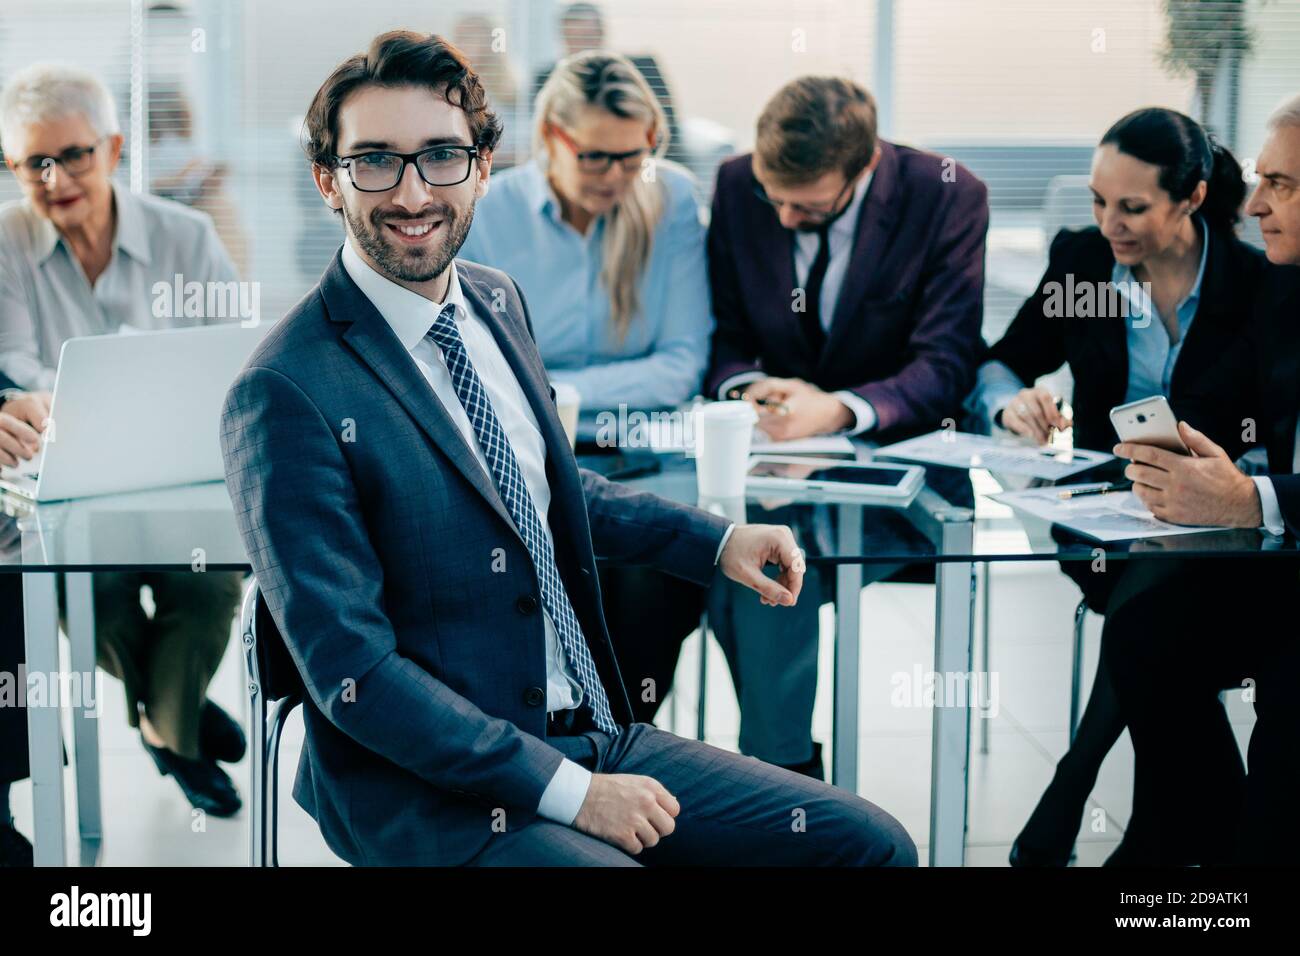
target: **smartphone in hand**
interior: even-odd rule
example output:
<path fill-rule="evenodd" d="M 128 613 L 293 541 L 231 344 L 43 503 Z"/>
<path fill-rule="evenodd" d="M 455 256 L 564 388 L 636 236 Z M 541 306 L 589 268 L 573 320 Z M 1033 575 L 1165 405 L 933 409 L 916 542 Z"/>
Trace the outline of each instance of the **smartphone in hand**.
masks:
<path fill-rule="evenodd" d="M 1110 410 L 1110 418 L 1118 436 L 1122 442 L 1152 445 L 1173 452 L 1186 455 L 1192 454 L 1180 436 L 1176 418 L 1164 395 L 1156 395 L 1118 406 Z"/>

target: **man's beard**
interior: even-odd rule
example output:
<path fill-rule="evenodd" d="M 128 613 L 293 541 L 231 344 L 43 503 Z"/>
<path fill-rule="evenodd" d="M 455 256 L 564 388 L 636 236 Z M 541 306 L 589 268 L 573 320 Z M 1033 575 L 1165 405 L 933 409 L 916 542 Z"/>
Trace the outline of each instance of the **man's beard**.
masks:
<path fill-rule="evenodd" d="M 371 211 L 368 221 L 355 213 L 344 203 L 343 212 L 350 229 L 361 248 L 388 278 L 406 282 L 427 282 L 442 274 L 454 258 L 464 242 L 472 222 L 474 205 L 472 201 L 469 205 L 459 210 L 445 203 L 438 207 L 431 207 L 414 216 L 401 215 L 381 207 Z M 443 220 L 444 236 L 431 250 L 415 247 L 402 247 L 384 236 L 385 223 L 397 224 L 418 219 L 428 219 L 431 215 Z"/>

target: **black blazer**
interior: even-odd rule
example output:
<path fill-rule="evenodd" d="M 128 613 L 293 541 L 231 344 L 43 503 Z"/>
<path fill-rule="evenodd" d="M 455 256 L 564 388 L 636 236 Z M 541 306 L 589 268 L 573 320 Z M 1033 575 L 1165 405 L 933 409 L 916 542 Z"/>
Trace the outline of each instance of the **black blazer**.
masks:
<path fill-rule="evenodd" d="M 1263 443 L 1267 453 L 1269 470 L 1285 524 L 1291 533 L 1300 537 L 1300 475 L 1293 473 L 1297 421 L 1300 416 L 1300 266 L 1266 266 L 1254 298 L 1254 313 L 1245 336 L 1217 358 L 1214 371 L 1198 382 L 1184 400 L 1189 414 L 1205 415 L 1208 408 L 1227 409 L 1218 413 L 1230 427 L 1216 440 L 1235 458 Z"/>
<path fill-rule="evenodd" d="M 1118 440 L 1109 418 L 1109 410 L 1125 400 L 1129 371 L 1126 332 L 1128 320 L 1122 313 L 1088 318 L 1060 318 L 1047 309 L 1052 282 L 1066 286 L 1068 275 L 1077 290 L 1084 282 L 1102 284 L 1110 280 L 1115 262 L 1110 246 L 1096 226 L 1080 230 L 1062 230 L 1052 242 L 1047 269 L 1033 295 L 1024 303 L 1003 338 L 986 351 L 985 360 L 1005 363 L 1023 382 L 1030 383 L 1068 363 L 1074 378 L 1074 440 L 1076 447 L 1108 451 Z M 1171 404 L 1176 413 L 1219 442 L 1236 426 L 1224 407 L 1207 403 L 1183 410 L 1184 396 L 1235 343 L 1243 340 L 1266 261 L 1261 251 L 1233 236 L 1212 229 L 1198 308 L 1176 363 L 1171 384 Z"/>

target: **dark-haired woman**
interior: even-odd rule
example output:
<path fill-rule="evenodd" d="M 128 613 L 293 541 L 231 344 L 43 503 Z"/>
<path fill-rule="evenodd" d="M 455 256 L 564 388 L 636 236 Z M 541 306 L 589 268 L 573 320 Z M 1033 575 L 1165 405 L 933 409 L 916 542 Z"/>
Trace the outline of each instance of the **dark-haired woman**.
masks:
<path fill-rule="evenodd" d="M 1061 231 L 1052 242 L 1047 271 L 1000 341 L 988 351 L 971 404 L 994 425 L 1043 444 L 1052 428 L 1073 427 L 1075 447 L 1109 450 L 1116 440 L 1107 412 L 1116 405 L 1157 394 L 1166 395 L 1177 414 L 1182 393 L 1207 372 L 1239 333 L 1266 260 L 1234 234 L 1246 188 L 1238 162 L 1193 120 L 1173 110 L 1152 108 L 1129 113 L 1107 131 L 1094 153 L 1090 181 L 1097 227 Z M 1069 860 L 1085 805 L 1102 762 L 1125 726 L 1106 670 L 1106 649 L 1103 643 L 1095 681 L 1074 740 L 1010 853 L 1012 866 L 1065 866 Z M 1063 569 L 1080 586 L 1091 610 L 1104 615 L 1124 602 L 1140 576 L 1126 574 L 1128 562 L 1111 562 L 1107 573 L 1092 573 L 1090 562 L 1062 562 Z M 1068 364 L 1074 380 L 1071 420 L 1035 380 Z M 1212 437 L 1233 426 L 1226 411 L 1222 420 L 1191 423 Z"/>

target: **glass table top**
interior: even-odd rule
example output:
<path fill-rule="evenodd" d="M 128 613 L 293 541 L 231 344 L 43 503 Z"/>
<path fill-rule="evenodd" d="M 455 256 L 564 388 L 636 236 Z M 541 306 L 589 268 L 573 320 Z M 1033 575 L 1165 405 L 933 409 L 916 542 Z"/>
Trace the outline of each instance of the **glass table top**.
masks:
<path fill-rule="evenodd" d="M 869 503 L 801 500 L 784 493 L 751 491 L 744 501 L 701 501 L 697 494 L 693 461 L 683 455 L 579 455 L 579 464 L 676 501 L 699 505 L 734 519 L 796 525 L 812 546 L 806 548 L 810 561 L 825 563 L 937 563 L 961 561 L 1095 560 L 1103 551 L 1107 559 L 1191 557 L 1273 558 L 1300 555 L 1300 547 L 1293 536 L 1274 537 L 1255 530 L 1220 530 L 1102 544 L 991 500 L 988 495 L 1025 484 L 1023 479 L 1002 479 L 985 471 L 927 467 L 924 487 L 907 507 Z M 0 495 L 0 573 L 29 571 L 156 570 L 240 570 L 249 568 L 224 482 L 34 505 L 7 494 Z"/>

